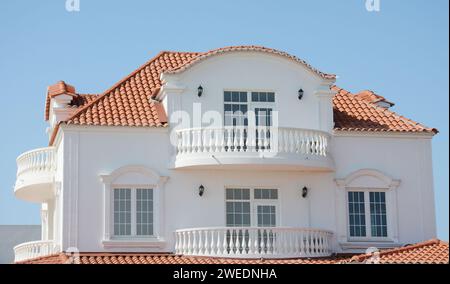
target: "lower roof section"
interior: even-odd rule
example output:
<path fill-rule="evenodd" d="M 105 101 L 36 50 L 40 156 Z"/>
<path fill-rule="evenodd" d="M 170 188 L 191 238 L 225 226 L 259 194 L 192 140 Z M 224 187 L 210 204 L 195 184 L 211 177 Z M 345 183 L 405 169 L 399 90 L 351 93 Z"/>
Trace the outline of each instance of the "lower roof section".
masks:
<path fill-rule="evenodd" d="M 184 256 L 172 254 L 130 253 L 82 253 L 73 256 L 64 253 L 47 256 L 20 262 L 22 264 L 245 264 L 335 264 L 358 263 L 402 264 L 449 264 L 449 248 L 448 243 L 435 239 L 424 242 L 399 248 L 381 251 L 374 253 L 358 255 L 352 255 L 344 254 L 323 258 L 279 259 L 239 259 Z"/>

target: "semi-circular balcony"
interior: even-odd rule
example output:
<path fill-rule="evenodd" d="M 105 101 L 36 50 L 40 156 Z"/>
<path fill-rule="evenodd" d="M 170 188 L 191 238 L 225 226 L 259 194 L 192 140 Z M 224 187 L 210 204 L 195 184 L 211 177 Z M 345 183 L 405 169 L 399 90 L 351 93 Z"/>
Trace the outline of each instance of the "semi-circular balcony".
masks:
<path fill-rule="evenodd" d="M 331 239 L 332 233 L 325 230 L 305 228 L 259 227 L 215 227 L 211 228 L 198 228 L 178 230 L 175 232 L 176 236 L 175 253 L 181 255 L 222 257 L 237 258 L 302 258 L 325 257 L 330 256 L 332 252 Z"/>
<path fill-rule="evenodd" d="M 330 171 L 334 170 L 334 163 L 329 152 L 330 135 L 326 132 L 308 129 L 264 127 L 243 127 L 201 128 L 182 129 L 176 132 L 176 154 L 173 168 L 228 169 L 236 168 L 257 169 L 264 168 L 274 170 L 301 170 Z"/>
<path fill-rule="evenodd" d="M 54 147 L 48 147 L 46 148 L 36 149 L 22 154 L 17 159 L 17 176 L 14 191 L 17 198 L 32 202 L 42 202 L 52 198 L 54 178 L 56 169 L 56 155 Z"/>
<path fill-rule="evenodd" d="M 40 257 L 46 256 L 58 253 L 60 252 L 60 247 L 53 241 L 50 240 L 46 241 L 38 241 L 23 243 L 18 245 L 14 247 L 15 258 L 14 261 L 19 262 Z"/>

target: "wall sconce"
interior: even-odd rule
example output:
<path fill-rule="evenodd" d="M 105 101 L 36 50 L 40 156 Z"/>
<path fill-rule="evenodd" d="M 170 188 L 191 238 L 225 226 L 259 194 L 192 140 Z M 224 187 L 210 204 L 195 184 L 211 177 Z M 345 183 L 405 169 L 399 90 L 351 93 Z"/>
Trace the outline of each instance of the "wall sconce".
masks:
<path fill-rule="evenodd" d="M 202 185 L 200 185 L 199 188 L 199 193 L 198 191 L 199 196 L 203 196 L 205 189 L 206 188 Z"/>
<path fill-rule="evenodd" d="M 302 197 L 305 198 L 306 198 L 308 193 L 308 189 L 306 186 L 302 188 Z"/>
<path fill-rule="evenodd" d="M 198 97 L 201 97 L 203 93 L 203 87 L 200 85 L 198 88 Z"/>
<path fill-rule="evenodd" d="M 303 89 L 299 89 L 298 94 L 298 98 L 300 101 L 303 97 L 304 93 Z"/>

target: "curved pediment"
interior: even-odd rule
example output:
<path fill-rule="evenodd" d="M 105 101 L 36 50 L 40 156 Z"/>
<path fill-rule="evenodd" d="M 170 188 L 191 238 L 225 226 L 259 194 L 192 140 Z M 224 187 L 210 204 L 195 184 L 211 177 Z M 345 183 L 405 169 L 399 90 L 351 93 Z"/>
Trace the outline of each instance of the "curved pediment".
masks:
<path fill-rule="evenodd" d="M 173 74 L 180 73 L 203 61 L 216 56 L 236 52 L 254 52 L 274 55 L 289 59 L 303 66 L 315 74 L 323 79 L 327 79 L 334 80 L 337 76 L 333 74 L 328 74 L 320 71 L 313 67 L 305 61 L 297 57 L 281 51 L 269 48 L 257 46 L 229 46 L 231 47 L 226 47 L 212 50 L 208 52 L 202 54 L 198 56 L 194 59 L 166 72 L 168 74 Z"/>

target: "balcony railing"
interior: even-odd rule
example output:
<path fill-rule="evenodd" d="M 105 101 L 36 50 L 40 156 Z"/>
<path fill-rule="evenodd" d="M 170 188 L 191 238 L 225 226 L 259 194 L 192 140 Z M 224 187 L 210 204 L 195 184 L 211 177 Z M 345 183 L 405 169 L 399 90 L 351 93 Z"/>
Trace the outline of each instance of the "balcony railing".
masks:
<path fill-rule="evenodd" d="M 55 254 L 60 252 L 59 246 L 52 241 L 35 241 L 33 242 L 29 242 L 17 245 L 14 249 L 15 255 L 15 262 L 20 262 L 26 260 L 40 257 Z"/>
<path fill-rule="evenodd" d="M 328 146 L 329 134 L 325 132 L 314 130 L 290 128 L 285 128 L 263 127 L 233 127 L 211 128 L 201 128 L 183 129 L 177 131 L 177 155 L 204 153 L 236 152 L 240 153 L 263 152 L 290 153 L 294 154 L 318 156 L 326 156 L 328 151 Z"/>
<path fill-rule="evenodd" d="M 53 147 L 45 147 L 47 148 L 42 148 L 29 151 L 20 155 L 17 159 L 17 166 L 18 168 L 17 173 L 17 177 L 23 176 L 24 174 L 33 173 L 50 172 L 56 170 L 56 156 L 55 151 Z"/>
<path fill-rule="evenodd" d="M 16 197 L 27 201 L 36 202 L 41 202 L 51 197 L 52 192 L 52 188 L 51 184 L 53 183 L 57 165 L 55 147 L 48 147 L 46 148 L 36 149 L 22 154 L 17 159 L 17 177 L 15 187 L 15 191 Z"/>
<path fill-rule="evenodd" d="M 259 227 L 217 227 L 213 228 L 200 228 L 177 230 L 175 250 L 177 254 L 184 255 L 247 258 L 291 258 L 314 257 L 323 257 L 330 256 L 332 252 L 331 245 L 331 239 L 332 233 L 324 230 L 304 228 Z"/>

